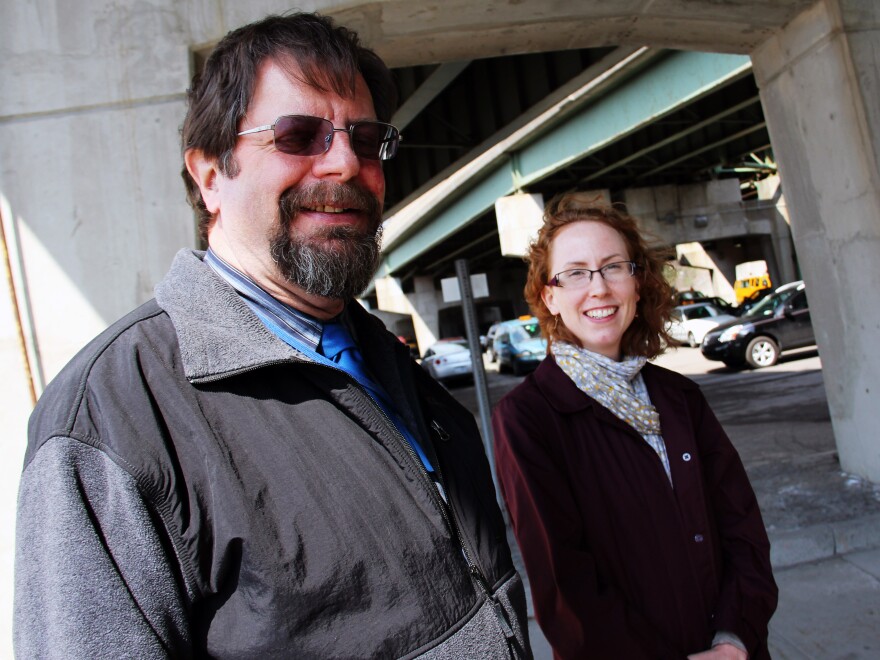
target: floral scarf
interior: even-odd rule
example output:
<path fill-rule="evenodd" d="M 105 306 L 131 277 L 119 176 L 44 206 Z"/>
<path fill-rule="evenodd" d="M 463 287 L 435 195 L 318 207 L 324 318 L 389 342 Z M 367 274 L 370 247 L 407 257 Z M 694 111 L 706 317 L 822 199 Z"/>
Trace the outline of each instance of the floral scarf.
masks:
<path fill-rule="evenodd" d="M 644 436 L 661 434 L 659 414 L 654 406 L 643 401 L 637 394 L 632 382 L 637 376 L 647 360 L 643 357 L 631 356 L 617 362 L 607 357 L 578 347 L 566 342 L 554 341 L 551 350 L 556 362 L 576 386 Z"/>

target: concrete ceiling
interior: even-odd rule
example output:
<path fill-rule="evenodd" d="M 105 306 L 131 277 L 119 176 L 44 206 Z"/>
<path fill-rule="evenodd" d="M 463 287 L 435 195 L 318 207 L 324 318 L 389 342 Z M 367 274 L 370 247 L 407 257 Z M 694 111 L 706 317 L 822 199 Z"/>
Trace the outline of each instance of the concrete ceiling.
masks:
<path fill-rule="evenodd" d="M 455 257 L 463 256 L 487 270 L 502 262 L 494 214 L 494 200 L 518 189 L 545 197 L 573 188 L 606 189 L 617 202 L 626 188 L 673 184 L 683 185 L 721 178 L 739 178 L 746 197 L 752 184 L 770 172 L 763 165 L 773 158 L 755 83 L 746 56 L 622 47 L 617 49 L 584 49 L 473 60 L 467 67 L 456 66 L 453 81 L 441 65 L 398 68 L 394 70 L 404 101 L 407 126 L 398 158 L 386 164 L 387 193 L 384 273 L 449 275 Z"/>
<path fill-rule="evenodd" d="M 344 24 L 357 30 L 368 45 L 373 48 L 393 67 L 397 67 L 534 52 L 627 45 L 746 54 L 817 0 L 579 0 L 385 0 L 372 2 L 351 2 L 323 9 Z"/>
<path fill-rule="evenodd" d="M 404 106 L 395 120 L 406 125 L 402 155 L 389 168 L 388 215 L 392 220 L 385 238 L 391 250 L 404 235 L 397 236 L 397 220 L 411 211 L 424 217 L 412 226 L 432 221 L 435 209 L 416 213 L 424 204 L 421 196 L 500 142 L 574 85 L 604 58 L 648 47 L 644 61 L 678 50 L 746 55 L 819 0 L 395 0 L 324 5 L 321 10 L 352 29 L 394 69 Z M 753 160 L 773 159 L 755 82 L 750 74 L 724 83 L 674 114 L 660 116 L 636 133 L 621 134 L 605 148 L 529 184 L 528 191 L 548 194 L 575 186 L 616 190 L 635 185 L 685 184 L 710 178 L 736 176 L 746 183 L 755 175 L 737 172 Z M 404 281 L 418 271 L 440 277 L 449 274 L 453 256 L 462 256 L 490 268 L 510 261 L 501 258 L 493 213 L 487 212 L 476 221 L 465 224 L 405 268 Z M 630 73 L 615 76 L 613 85 L 625 82 Z"/>

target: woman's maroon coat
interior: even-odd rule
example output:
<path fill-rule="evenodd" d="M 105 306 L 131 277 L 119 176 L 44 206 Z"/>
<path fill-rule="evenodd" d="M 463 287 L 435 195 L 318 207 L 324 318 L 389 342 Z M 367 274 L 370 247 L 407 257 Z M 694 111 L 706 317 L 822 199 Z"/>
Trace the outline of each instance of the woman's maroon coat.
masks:
<path fill-rule="evenodd" d="M 673 489 L 655 452 L 635 430 L 577 388 L 549 355 L 534 373 L 501 401 L 492 415 L 498 476 L 528 574 L 537 619 L 558 658 L 678 659 L 709 648 L 716 629 L 735 633 L 746 644 L 751 659 L 767 658 L 767 625 L 777 603 L 777 588 L 771 572 L 768 541 L 758 505 L 739 457 L 694 381 L 650 363 L 642 371 L 653 405 L 658 409 L 672 474 Z"/>

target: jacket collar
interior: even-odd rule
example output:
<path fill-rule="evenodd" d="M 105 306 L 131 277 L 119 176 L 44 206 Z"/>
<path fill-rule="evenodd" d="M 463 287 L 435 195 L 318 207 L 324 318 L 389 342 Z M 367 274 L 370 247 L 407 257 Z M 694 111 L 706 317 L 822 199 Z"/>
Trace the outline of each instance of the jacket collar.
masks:
<path fill-rule="evenodd" d="M 169 316 L 177 334 L 185 375 L 190 382 L 209 382 L 268 365 L 289 362 L 311 362 L 310 358 L 275 336 L 252 311 L 231 286 L 202 261 L 204 252 L 185 249 L 178 252 L 168 273 L 155 289 L 156 302 Z M 344 313 L 371 369 L 391 396 L 412 397 L 412 383 L 407 379 L 401 380 L 402 366 L 409 363 L 408 351 L 399 341 L 388 342 L 388 333 L 380 321 L 368 313 L 359 304 L 350 302 Z"/>
<path fill-rule="evenodd" d="M 551 353 L 542 361 L 532 375 L 538 388 L 553 408 L 562 413 L 573 413 L 599 404 L 590 397 L 584 394 L 560 368 Z"/>
<path fill-rule="evenodd" d="M 548 355 L 541 363 L 532 375 L 536 385 L 543 395 L 554 409 L 563 414 L 570 414 L 590 408 L 597 414 L 605 417 L 605 413 L 616 421 L 616 417 L 593 399 L 583 393 L 556 363 L 552 355 Z M 653 405 L 660 411 L 678 407 L 683 390 L 698 389 L 698 385 L 686 377 L 648 362 L 642 369 L 642 374 Z"/>
<path fill-rule="evenodd" d="M 204 252 L 183 249 L 178 252 L 167 275 L 155 288 L 156 301 L 169 316 L 177 334 L 186 378 L 192 382 L 207 382 L 272 363 L 307 360 L 306 356 L 279 339 L 256 317 L 234 289 L 202 261 Z"/>

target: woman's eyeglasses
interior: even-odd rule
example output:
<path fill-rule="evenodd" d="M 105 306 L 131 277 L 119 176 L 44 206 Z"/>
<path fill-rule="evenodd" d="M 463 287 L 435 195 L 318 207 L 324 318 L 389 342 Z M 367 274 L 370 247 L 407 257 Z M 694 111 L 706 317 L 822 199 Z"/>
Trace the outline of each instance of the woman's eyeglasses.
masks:
<path fill-rule="evenodd" d="M 367 159 L 384 161 L 393 158 L 397 153 L 401 137 L 397 128 L 390 124 L 376 121 L 361 121 L 352 123 L 346 128 L 335 128 L 329 120 L 312 116 L 288 115 L 279 117 L 273 124 L 260 126 L 240 132 L 237 136 L 272 130 L 274 135 L 274 145 L 277 150 L 286 154 L 302 156 L 316 156 L 327 152 L 330 148 L 335 132 L 348 132 L 351 148 L 357 156 Z"/>
<path fill-rule="evenodd" d="M 606 282 L 622 282 L 634 275 L 638 267 L 634 261 L 621 261 L 607 264 L 596 270 L 581 268 L 571 269 L 558 273 L 548 282 L 549 286 L 565 288 L 579 288 L 587 286 L 592 281 L 594 273 L 598 273 Z"/>

